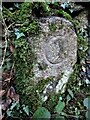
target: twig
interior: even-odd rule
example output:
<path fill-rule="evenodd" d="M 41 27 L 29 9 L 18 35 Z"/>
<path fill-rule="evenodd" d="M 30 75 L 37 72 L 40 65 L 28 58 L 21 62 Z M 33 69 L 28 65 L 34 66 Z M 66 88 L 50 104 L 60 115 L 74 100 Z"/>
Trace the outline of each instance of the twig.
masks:
<path fill-rule="evenodd" d="M 14 62 L 11 69 L 10 74 L 11 76 L 12 74 L 12 73 L 14 66 L 15 62 Z"/>
<path fill-rule="evenodd" d="M 15 22 L 11 24 L 7 27 L 7 26 L 3 17 L 2 15 L 4 26 L 5 24 L 5 48 L 3 58 L 1 63 L 0 68 L 1 69 L 4 63 L 6 54 L 7 46 L 8 41 L 7 38 L 8 29 L 12 26 Z"/>
<path fill-rule="evenodd" d="M 81 118 L 84 116 L 78 115 L 80 116 L 76 115 L 78 116 L 74 115 L 70 115 L 66 114 L 65 116 L 67 117 L 71 117 L 75 118 L 80 117 L 78 118 L 82 117 Z"/>
<path fill-rule="evenodd" d="M 64 113 L 66 114 L 62 115 L 62 116 L 71 117 L 77 118 L 79 116 L 80 117 L 84 117 L 81 115 L 72 115 Z M 85 110 L 77 110 L 80 112 L 86 112 L 90 110 L 87 109 Z M 59 115 L 63 113 L 64 112 L 60 112 Z M 75 112 L 77 111 L 73 111 L 71 112 Z M 58 115 L 56 114 L 58 113 L 54 114 L 54 115 Z"/>
<path fill-rule="evenodd" d="M 6 54 L 7 44 L 7 27 L 4 19 L 3 18 L 3 22 L 6 28 L 5 37 L 5 47 L 4 54 L 0 68 L 1 69 L 4 63 L 5 58 Z"/>
<path fill-rule="evenodd" d="M 23 26 L 23 24 L 15 24 L 15 26 L 20 27 L 18 26 Z"/>
<path fill-rule="evenodd" d="M 8 26 L 7 29 L 7 30 L 14 24 L 16 23 L 14 22 Z"/>

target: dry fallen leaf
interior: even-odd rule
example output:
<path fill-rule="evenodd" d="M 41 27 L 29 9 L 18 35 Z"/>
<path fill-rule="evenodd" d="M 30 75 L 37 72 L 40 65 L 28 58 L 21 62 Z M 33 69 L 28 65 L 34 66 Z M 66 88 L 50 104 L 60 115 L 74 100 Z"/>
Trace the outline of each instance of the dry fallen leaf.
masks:
<path fill-rule="evenodd" d="M 14 87 L 11 86 L 7 93 L 7 97 L 12 99 L 18 102 L 19 102 L 19 96 L 20 95 L 16 94 Z"/>
<path fill-rule="evenodd" d="M 3 71 L 2 76 L 3 80 L 6 80 L 4 79 L 10 78 L 10 73 L 4 72 Z"/>
<path fill-rule="evenodd" d="M 87 59 L 86 63 L 87 61 L 87 64 L 90 64 L 90 59 Z"/>
<path fill-rule="evenodd" d="M 9 97 L 6 102 L 9 106 L 10 105 L 12 101 Z"/>
<path fill-rule="evenodd" d="M 12 43 L 10 46 L 10 50 L 13 54 L 14 50 L 14 47 Z"/>
<path fill-rule="evenodd" d="M 13 98 L 13 100 L 16 100 L 14 101 L 19 102 L 19 95 L 17 94 L 15 94 Z"/>
<path fill-rule="evenodd" d="M 2 120 L 4 117 L 4 115 L 0 115 L 0 120 Z"/>
<path fill-rule="evenodd" d="M 4 80 L 6 82 L 11 80 L 11 77 L 8 78 Z"/>
<path fill-rule="evenodd" d="M 5 111 L 8 106 L 7 102 L 4 100 L 2 100 L 1 107 L 1 109 Z"/>
<path fill-rule="evenodd" d="M 6 93 L 5 90 L 0 90 L 0 97 L 1 97 Z"/>
<path fill-rule="evenodd" d="M 15 90 L 14 87 L 11 86 L 8 91 L 7 93 L 7 97 L 13 98 L 16 93 L 15 94 Z"/>
<path fill-rule="evenodd" d="M 1 106 L 2 110 L 4 110 L 5 111 L 7 107 L 6 104 L 2 104 Z"/>

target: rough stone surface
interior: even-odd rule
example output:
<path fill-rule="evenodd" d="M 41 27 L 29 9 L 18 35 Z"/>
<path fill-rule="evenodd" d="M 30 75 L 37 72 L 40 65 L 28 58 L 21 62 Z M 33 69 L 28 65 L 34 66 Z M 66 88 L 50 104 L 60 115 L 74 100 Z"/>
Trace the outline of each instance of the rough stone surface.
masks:
<path fill-rule="evenodd" d="M 68 21 L 63 18 L 57 17 L 53 17 L 49 18 L 41 18 L 39 23 L 40 23 L 41 28 L 41 32 L 39 36 L 35 36 L 31 38 L 30 38 L 32 42 L 35 53 L 37 59 L 33 69 L 34 75 L 36 82 L 38 82 L 40 80 L 45 79 L 52 76 L 55 80 L 56 81 L 61 79 L 62 74 L 66 74 L 65 71 L 69 71 L 68 77 L 70 73 L 71 73 L 73 65 L 74 65 L 77 59 L 77 37 L 75 33 L 74 28 L 71 22 Z M 65 78 L 65 82 L 62 82 L 61 86 L 63 87 L 63 86 L 68 80 L 68 78 L 63 77 Z M 56 87 L 56 88 L 61 89 L 61 87 L 58 88 L 58 87 L 60 83 L 58 83 Z M 50 28 L 52 28 L 52 30 L 54 26 L 54 28 L 55 29 L 51 31 Z M 58 91 L 60 90 L 55 90 Z"/>
<path fill-rule="evenodd" d="M 86 11 L 81 12 L 78 16 L 74 17 L 78 20 L 79 20 L 80 26 L 80 28 L 87 28 L 88 24 L 88 11 L 84 10 Z"/>

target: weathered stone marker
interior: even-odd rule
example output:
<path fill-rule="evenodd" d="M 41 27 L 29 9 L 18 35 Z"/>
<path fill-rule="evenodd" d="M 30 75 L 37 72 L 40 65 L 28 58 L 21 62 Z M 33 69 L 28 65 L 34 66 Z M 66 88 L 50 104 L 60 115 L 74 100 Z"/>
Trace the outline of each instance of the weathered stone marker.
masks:
<path fill-rule="evenodd" d="M 39 23 L 40 23 L 41 28 L 41 32 L 39 36 L 32 37 L 32 42 L 36 57 L 37 57 L 37 60 L 35 65 L 33 69 L 34 75 L 34 77 L 37 82 L 43 79 L 45 79 L 49 77 L 53 77 L 54 79 L 54 81 L 58 81 L 56 85 L 55 86 L 55 82 L 52 83 L 52 82 L 46 86 L 46 89 L 51 88 L 49 89 L 53 89 L 53 85 L 55 87 L 54 92 L 55 90 L 57 94 L 59 91 L 60 90 L 64 91 L 64 88 L 73 69 L 73 65 L 75 64 L 77 57 L 77 36 L 76 36 L 74 28 L 72 23 L 67 20 L 63 19 L 65 18 L 56 17 L 52 17 L 50 18 L 41 18 Z"/>

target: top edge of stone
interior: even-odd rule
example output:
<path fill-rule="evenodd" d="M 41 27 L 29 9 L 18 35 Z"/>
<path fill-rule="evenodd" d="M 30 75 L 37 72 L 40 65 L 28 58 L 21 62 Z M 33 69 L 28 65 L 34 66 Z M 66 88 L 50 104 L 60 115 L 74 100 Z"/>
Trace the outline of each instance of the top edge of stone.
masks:
<path fill-rule="evenodd" d="M 62 20 L 72 25 L 72 24 L 73 23 L 68 20 L 62 17 L 55 16 L 52 16 L 48 17 L 41 17 L 39 20 L 40 23 L 52 23 L 57 21 L 61 21 Z"/>

